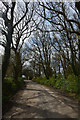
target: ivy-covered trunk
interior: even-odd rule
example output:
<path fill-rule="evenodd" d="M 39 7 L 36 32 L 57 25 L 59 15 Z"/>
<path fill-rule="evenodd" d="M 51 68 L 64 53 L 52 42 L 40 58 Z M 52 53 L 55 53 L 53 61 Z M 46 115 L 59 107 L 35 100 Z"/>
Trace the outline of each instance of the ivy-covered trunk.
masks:
<path fill-rule="evenodd" d="M 22 69 L 21 56 L 19 52 L 16 52 L 15 57 L 15 61 L 14 65 L 15 63 L 14 68 L 14 81 L 17 82 L 18 77 L 21 77 L 22 75 Z"/>
<path fill-rule="evenodd" d="M 10 24 L 8 27 L 8 35 L 6 36 L 7 40 L 7 43 L 6 44 L 4 57 L 2 63 L 2 77 L 3 81 L 6 75 L 7 69 L 9 64 L 10 56 L 10 50 L 11 52 L 10 48 L 12 40 L 12 30 L 13 32 L 12 27 Z"/>

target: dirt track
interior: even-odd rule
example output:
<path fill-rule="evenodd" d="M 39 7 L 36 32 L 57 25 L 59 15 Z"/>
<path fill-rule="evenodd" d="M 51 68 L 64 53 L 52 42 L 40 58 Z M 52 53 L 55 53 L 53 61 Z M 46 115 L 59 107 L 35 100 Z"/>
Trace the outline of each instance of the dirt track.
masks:
<path fill-rule="evenodd" d="M 13 102 L 13 106 L 4 116 L 4 118 L 17 118 L 16 120 L 19 118 L 78 118 L 78 105 L 72 100 L 71 99 L 64 96 L 60 94 L 56 91 L 55 90 L 50 88 L 43 85 L 41 85 L 35 82 L 33 82 L 29 80 L 24 82 L 26 82 L 26 87 L 22 90 L 19 91 L 11 100 L 12 104 Z"/>

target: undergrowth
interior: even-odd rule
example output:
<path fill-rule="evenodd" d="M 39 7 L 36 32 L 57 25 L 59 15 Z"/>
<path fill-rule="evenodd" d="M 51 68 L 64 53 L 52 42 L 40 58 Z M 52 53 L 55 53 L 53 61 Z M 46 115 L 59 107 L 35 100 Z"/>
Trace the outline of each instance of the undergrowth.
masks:
<path fill-rule="evenodd" d="M 24 82 L 22 78 L 18 78 L 17 82 L 15 83 L 13 78 L 9 77 L 11 78 L 8 78 L 4 79 L 4 80 L 2 84 L 2 99 L 3 105 L 5 102 L 6 104 L 8 100 L 24 85 Z"/>
<path fill-rule="evenodd" d="M 45 78 L 47 77 L 38 77 L 33 79 L 33 81 L 35 81 L 41 84 L 53 87 L 54 88 L 56 88 L 68 93 L 69 93 L 69 95 L 76 99 L 78 99 L 79 103 L 80 101 L 80 76 L 78 76 L 78 77 L 73 74 L 71 75 L 69 75 L 66 79 L 64 78 L 60 75 L 57 76 L 55 80 L 55 78 L 54 75 L 48 79 Z"/>

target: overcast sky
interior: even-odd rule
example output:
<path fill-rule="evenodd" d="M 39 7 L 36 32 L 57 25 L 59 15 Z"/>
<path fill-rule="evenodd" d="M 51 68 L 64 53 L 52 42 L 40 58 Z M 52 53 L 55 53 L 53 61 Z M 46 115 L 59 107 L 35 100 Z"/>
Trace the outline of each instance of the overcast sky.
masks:
<path fill-rule="evenodd" d="M 3 55 L 4 51 L 4 49 L 0 44 L 0 56 Z"/>

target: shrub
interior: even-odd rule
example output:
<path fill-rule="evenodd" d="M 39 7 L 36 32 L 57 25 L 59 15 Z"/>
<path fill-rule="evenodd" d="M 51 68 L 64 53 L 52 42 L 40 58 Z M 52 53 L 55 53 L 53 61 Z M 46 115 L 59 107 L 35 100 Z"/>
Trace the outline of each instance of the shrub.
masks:
<path fill-rule="evenodd" d="M 13 94 L 14 95 L 16 91 L 20 89 L 24 84 L 23 79 L 22 78 L 18 78 L 17 83 L 14 82 L 13 78 L 8 78 L 4 79 L 2 86 L 3 91 L 2 89 L 3 93 L 2 94 L 3 104 L 5 101 L 6 103 L 8 99 L 9 101 L 10 96 L 11 98 Z"/>
<path fill-rule="evenodd" d="M 78 90 L 78 77 L 73 74 L 71 75 L 69 75 L 67 79 L 68 84 L 67 87 L 67 91 L 74 92 L 76 92 L 77 94 Z"/>

